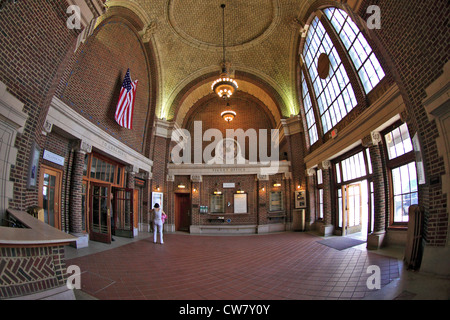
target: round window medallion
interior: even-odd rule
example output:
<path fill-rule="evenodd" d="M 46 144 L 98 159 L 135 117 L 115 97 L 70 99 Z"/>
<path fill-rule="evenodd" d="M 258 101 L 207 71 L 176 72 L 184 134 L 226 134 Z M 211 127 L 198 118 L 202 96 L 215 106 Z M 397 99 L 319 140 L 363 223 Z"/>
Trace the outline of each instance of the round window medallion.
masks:
<path fill-rule="evenodd" d="M 321 53 L 318 59 L 318 64 L 317 68 L 318 74 L 321 79 L 325 79 L 328 77 L 329 73 L 330 65 L 330 61 L 328 55 L 325 53 Z"/>

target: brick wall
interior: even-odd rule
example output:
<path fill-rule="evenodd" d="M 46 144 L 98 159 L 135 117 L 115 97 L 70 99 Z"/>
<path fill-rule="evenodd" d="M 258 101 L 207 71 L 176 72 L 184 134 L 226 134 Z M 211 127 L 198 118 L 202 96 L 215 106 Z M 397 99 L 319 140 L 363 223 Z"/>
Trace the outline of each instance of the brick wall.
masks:
<path fill-rule="evenodd" d="M 41 133 L 46 115 L 57 83 L 67 62 L 79 31 L 67 29 L 66 22 L 68 16 L 66 12 L 68 5 L 65 1 L 53 0 L 45 1 L 19 1 L 15 3 L 7 3 L 0 15 L 0 80 L 6 84 L 8 91 L 24 104 L 24 111 L 29 117 L 26 123 L 23 134 L 17 137 L 15 146 L 18 150 L 16 166 L 12 168 L 10 176 L 14 184 L 14 198 L 10 203 L 10 208 L 25 209 L 30 206 L 37 205 L 37 189 L 27 190 L 26 183 L 28 168 L 28 162 L 31 146 L 34 140 L 42 149 L 45 138 Z"/>
<path fill-rule="evenodd" d="M 145 139 L 147 132 L 148 120 L 150 116 L 150 71 L 145 48 L 133 26 L 126 20 L 117 16 L 112 16 L 101 23 L 94 32 L 78 50 L 73 57 L 60 82 L 56 95 L 69 106 L 110 135 L 117 139 L 138 152 L 143 153 L 145 149 Z M 132 130 L 125 129 L 119 126 L 114 119 L 115 112 L 123 79 L 129 67 L 132 81 L 138 80 Z"/>
<path fill-rule="evenodd" d="M 46 150 L 65 158 L 65 162 L 63 166 L 61 166 L 50 161 L 43 159 L 42 164 L 56 169 L 62 171 L 61 192 L 61 201 L 60 205 L 61 215 L 61 230 L 66 231 L 73 231 L 69 229 L 69 217 L 71 209 L 73 210 L 70 205 L 69 200 L 72 194 L 70 188 L 67 188 L 68 184 L 67 183 L 71 173 L 73 160 L 73 156 L 71 148 L 71 140 L 53 132 L 52 132 L 47 135 L 47 137 L 42 153 Z M 81 178 L 78 182 L 81 183 Z"/>
<path fill-rule="evenodd" d="M 428 245 L 441 246 L 445 244 L 447 238 L 448 218 L 448 206 L 445 193 L 442 189 L 440 177 L 445 171 L 442 157 L 439 158 L 435 139 L 439 136 L 435 121 L 429 121 L 422 102 L 426 95 L 425 89 L 442 74 L 444 64 L 449 60 L 450 53 L 448 49 L 450 40 L 448 19 L 450 12 L 449 2 L 444 0 L 432 1 L 377 1 L 365 0 L 361 6 L 359 13 L 363 19 L 367 19 L 368 15 L 366 11 L 367 6 L 375 4 L 381 8 L 381 30 L 371 30 L 371 34 L 383 52 L 383 56 L 389 62 L 391 70 L 401 90 L 408 111 L 407 122 L 411 137 L 418 131 L 421 142 L 427 179 L 425 185 L 419 185 L 419 204 L 425 207 L 425 218 L 426 230 L 425 235 Z"/>
<path fill-rule="evenodd" d="M 266 107 L 259 101 L 242 92 L 238 93 L 229 100 L 230 108 L 228 108 L 225 101 L 214 95 L 209 96 L 209 98 L 194 106 L 190 111 L 184 122 L 184 127 L 190 132 L 192 140 L 194 139 L 194 121 L 201 121 L 203 133 L 209 129 L 217 129 L 221 131 L 223 138 L 226 138 L 226 129 L 236 130 L 241 129 L 245 132 L 249 129 L 254 129 L 259 139 L 259 129 L 266 129 L 268 136 L 267 141 L 270 142 L 270 129 L 273 128 L 273 121 L 269 115 Z M 237 113 L 235 119 L 229 123 L 223 120 L 219 114 L 227 109 L 231 109 Z M 248 160 L 249 150 L 249 139 L 246 139 L 245 146 L 245 156 Z M 203 149 L 213 142 L 211 141 L 203 141 Z M 268 150 L 271 150 L 269 145 Z"/>
<path fill-rule="evenodd" d="M 0 248 L 0 255 L 2 258 L 0 264 L 0 299 L 17 297 L 35 293 L 66 285 L 68 277 L 66 270 L 66 265 L 64 255 L 64 246 L 57 246 L 53 247 L 8 248 L 4 247 Z"/>

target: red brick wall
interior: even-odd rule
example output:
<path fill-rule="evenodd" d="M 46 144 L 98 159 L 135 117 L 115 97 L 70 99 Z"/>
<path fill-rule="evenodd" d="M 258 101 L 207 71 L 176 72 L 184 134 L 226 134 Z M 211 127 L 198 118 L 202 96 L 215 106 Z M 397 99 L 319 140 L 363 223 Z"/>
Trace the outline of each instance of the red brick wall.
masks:
<path fill-rule="evenodd" d="M 134 27 L 127 21 L 117 16 L 113 16 L 103 22 L 77 51 L 64 74 L 57 91 L 57 96 L 69 106 L 110 135 L 137 151 L 143 153 L 145 149 L 144 140 L 147 133 L 148 120 L 150 116 L 150 72 L 145 49 Z M 129 67 L 132 81 L 138 80 L 132 130 L 120 127 L 114 119 L 115 112 L 123 79 Z"/>
<path fill-rule="evenodd" d="M 358 97 L 358 106 L 337 126 L 338 132 L 352 121 L 382 94 L 387 86 L 396 83 L 399 87 L 406 105 L 407 111 L 405 119 L 409 127 L 411 138 L 417 131 L 421 141 L 427 179 L 426 184 L 419 186 L 419 204 L 425 207 L 425 237 L 429 245 L 441 246 L 445 244 L 447 237 L 448 220 L 446 195 L 442 188 L 440 177 L 445 171 L 442 157 L 438 156 L 435 139 L 439 135 L 435 121 L 429 121 L 422 102 L 426 97 L 425 89 L 442 74 L 444 64 L 448 61 L 450 53 L 448 49 L 449 43 L 449 27 L 448 22 L 449 10 L 448 1 L 381 1 L 363 0 L 358 12 L 353 13 L 355 22 L 361 29 L 372 13 L 366 13 L 367 7 L 371 5 L 378 5 L 381 11 L 381 29 L 362 30 L 380 62 L 386 74 L 385 79 L 369 95 L 365 103 L 362 98 Z M 323 6 L 342 6 L 341 2 L 326 0 L 319 0 L 314 2 L 305 14 L 300 19 L 304 24 L 315 10 Z M 389 199 L 389 187 L 376 190 L 379 198 Z M 384 203 L 385 209 L 381 211 L 382 202 L 376 202 L 380 212 L 389 212 L 389 203 Z M 311 148 L 314 150 L 330 138 L 326 136 Z M 388 224 L 388 220 L 383 217 L 377 222 Z M 382 180 L 387 181 L 388 172 L 384 169 L 384 176 Z M 299 48 L 303 47 L 299 38 Z M 381 161 L 379 158 L 371 161 Z"/>
<path fill-rule="evenodd" d="M 66 1 L 54 0 L 46 1 L 19 1 L 15 4 L 7 2 L 1 14 L 0 25 L 0 80 L 6 84 L 9 92 L 20 100 L 25 105 L 23 110 L 29 117 L 25 126 L 23 135 L 18 135 L 15 146 L 18 150 L 16 166 L 12 168 L 10 176 L 14 184 L 14 198 L 10 203 L 10 208 L 25 209 L 32 205 L 37 205 L 37 190 L 26 190 L 26 182 L 28 170 L 28 162 L 31 146 L 35 140 L 42 149 L 45 138 L 41 133 L 51 100 L 57 84 L 75 44 L 79 31 L 67 29 L 66 22 L 68 16 L 66 12 L 68 5 Z"/>
<path fill-rule="evenodd" d="M 0 266 L 0 299 L 10 298 L 32 294 L 65 285 L 68 277 L 64 255 L 64 246 L 56 246 L 52 247 L 9 248 L 0 248 L 0 255 L 2 259 Z"/>
<path fill-rule="evenodd" d="M 44 147 L 42 150 L 42 154 L 45 149 L 60 156 L 64 157 L 65 161 L 64 167 L 44 159 L 43 158 L 42 163 L 48 166 L 62 171 L 61 194 L 61 201 L 60 205 L 61 215 L 61 230 L 66 231 L 74 231 L 69 229 L 69 213 L 71 209 L 69 203 L 69 199 L 71 195 L 70 188 L 67 188 L 68 176 L 70 177 L 73 160 L 73 154 L 71 150 L 71 141 L 68 139 L 58 134 L 52 132 L 47 135 Z M 81 184 L 81 176 L 79 182 Z M 77 204 L 80 206 L 82 204 Z"/>
<path fill-rule="evenodd" d="M 425 207 L 426 230 L 425 235 L 428 245 L 443 246 L 447 240 L 448 216 L 448 208 L 445 192 L 442 188 L 440 177 L 445 171 L 443 159 L 439 157 L 435 140 L 439 134 L 435 122 L 428 120 L 422 101 L 426 96 L 425 89 L 442 74 L 443 66 L 450 58 L 449 41 L 450 43 L 448 18 L 450 14 L 450 8 L 447 1 L 443 0 L 433 1 L 375 1 L 367 0 L 362 3 L 359 13 L 363 19 L 367 19 L 368 15 L 366 11 L 367 6 L 375 4 L 381 8 L 381 29 L 371 31 L 383 51 L 385 58 L 388 59 L 396 81 L 401 89 L 408 113 L 407 123 L 412 137 L 418 131 L 421 141 L 427 180 L 425 185 L 421 185 L 419 189 L 419 204 Z"/>
<path fill-rule="evenodd" d="M 221 131 L 223 138 L 226 138 L 226 129 L 236 130 L 241 129 L 245 132 L 249 129 L 254 129 L 259 138 L 259 129 L 266 129 L 268 134 L 267 141 L 270 143 L 271 128 L 274 128 L 273 120 L 266 107 L 260 102 L 244 93 L 236 93 L 229 101 L 231 108 L 228 108 L 225 101 L 216 97 L 215 95 L 211 95 L 207 100 L 195 105 L 189 113 L 184 125 L 185 128 L 190 132 L 192 140 L 194 139 L 194 121 L 201 121 L 203 133 L 209 129 L 217 129 Z M 219 114 L 227 109 L 231 109 L 237 113 L 235 119 L 229 123 L 223 120 Z M 246 138 L 245 149 L 245 156 L 248 160 L 249 148 L 249 140 Z M 213 142 L 211 141 L 203 141 L 203 149 Z M 268 149 L 270 152 L 270 144 Z M 194 156 L 192 151 L 192 157 Z"/>

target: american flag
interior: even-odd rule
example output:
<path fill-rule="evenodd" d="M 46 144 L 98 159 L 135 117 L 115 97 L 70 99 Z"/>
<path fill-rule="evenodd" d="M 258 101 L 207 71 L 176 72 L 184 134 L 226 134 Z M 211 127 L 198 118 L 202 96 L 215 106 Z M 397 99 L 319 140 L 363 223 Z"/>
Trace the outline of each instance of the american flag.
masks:
<path fill-rule="evenodd" d="M 128 69 L 123 82 L 118 103 L 116 108 L 115 119 L 119 125 L 128 129 L 132 129 L 133 112 L 134 110 L 135 97 L 138 80 L 135 80 L 133 83 L 131 80 L 130 73 L 129 69 Z"/>

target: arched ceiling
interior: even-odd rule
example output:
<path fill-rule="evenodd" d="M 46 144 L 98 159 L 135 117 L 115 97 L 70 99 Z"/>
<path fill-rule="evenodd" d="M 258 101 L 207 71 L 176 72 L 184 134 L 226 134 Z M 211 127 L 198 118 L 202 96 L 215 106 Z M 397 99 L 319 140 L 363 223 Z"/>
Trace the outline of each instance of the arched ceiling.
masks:
<path fill-rule="evenodd" d="M 133 11 L 142 20 L 144 27 L 141 33 L 151 44 L 156 56 L 158 69 L 158 93 L 156 111 L 156 116 L 181 124 L 190 107 L 201 98 L 211 93 L 212 74 L 219 74 L 222 58 L 222 3 L 226 3 L 225 14 L 226 60 L 231 63 L 231 70 L 239 85 L 239 89 L 257 98 L 267 106 L 277 123 L 282 119 L 299 112 L 299 105 L 297 100 L 295 78 L 297 47 L 302 26 L 297 20 L 313 1 L 303 0 L 170 0 L 161 1 L 141 0 L 126 1 L 122 0 L 111 0 L 106 2 L 106 7 L 125 7 Z"/>

